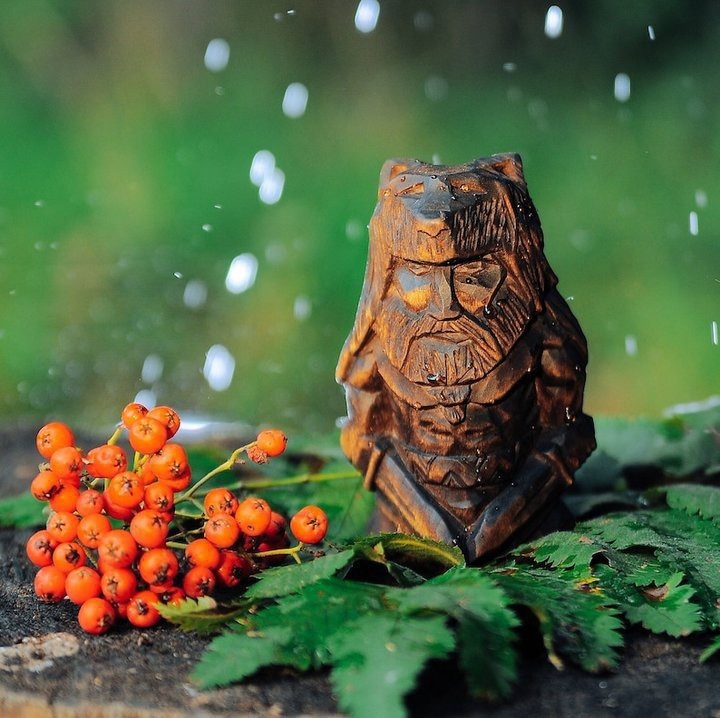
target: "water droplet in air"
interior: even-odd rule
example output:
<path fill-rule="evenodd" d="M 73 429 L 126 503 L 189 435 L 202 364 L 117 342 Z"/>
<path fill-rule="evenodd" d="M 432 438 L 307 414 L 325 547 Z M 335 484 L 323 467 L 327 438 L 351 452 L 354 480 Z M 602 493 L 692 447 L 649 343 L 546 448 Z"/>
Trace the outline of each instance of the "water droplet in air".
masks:
<path fill-rule="evenodd" d="M 714 346 L 718 346 L 720 342 L 719 330 L 717 321 L 711 321 L 711 341 Z"/>
<path fill-rule="evenodd" d="M 627 335 L 625 338 L 625 351 L 628 356 L 634 356 L 638 353 L 638 348 L 637 341 L 635 337 L 631 335 Z"/>
<path fill-rule="evenodd" d="M 213 227 L 211 224 L 210 224 L 207 223 L 202 225 L 202 229 L 204 232 L 208 232 L 208 233 L 212 231 Z"/>
<path fill-rule="evenodd" d="M 309 94 L 307 88 L 302 83 L 294 82 L 287 86 L 282 103 L 282 111 L 287 117 L 294 118 L 300 117 L 305 114 Z"/>
<path fill-rule="evenodd" d="M 551 39 L 556 39 L 562 34 L 563 28 L 563 11 L 558 5 L 553 5 L 548 8 L 545 18 L 544 32 L 547 37 Z"/>
<path fill-rule="evenodd" d="M 439 102 L 445 99 L 448 93 L 448 82 L 442 77 L 435 75 L 431 75 L 425 82 L 424 91 L 426 96 L 430 101 Z"/>
<path fill-rule="evenodd" d="M 698 235 L 699 228 L 698 225 L 698 213 L 692 210 L 689 214 L 689 231 L 691 235 L 696 236 Z"/>
<path fill-rule="evenodd" d="M 697 189 L 695 193 L 695 201 L 698 208 L 705 208 L 707 205 L 707 195 L 705 191 L 701 189 Z"/>
<path fill-rule="evenodd" d="M 147 384 L 153 384 L 161 378 L 163 372 L 164 366 L 163 360 L 156 354 L 150 354 L 144 360 L 141 372 L 141 380 Z"/>
<path fill-rule="evenodd" d="M 652 25 L 648 25 L 647 29 L 648 31 L 648 35 L 650 40 L 653 41 L 656 39 L 655 31 Z"/>
<path fill-rule="evenodd" d="M 277 203 L 282 196 L 285 180 L 285 175 L 280 169 L 275 168 L 270 175 L 265 178 L 259 188 L 259 198 L 263 203 L 271 205 Z"/>
<path fill-rule="evenodd" d="M 211 389 L 218 392 L 226 390 L 231 385 L 235 367 L 235 359 L 225 346 L 217 344 L 210 347 L 207 353 L 203 369 L 203 374 Z"/>
<path fill-rule="evenodd" d="M 209 42 L 205 52 L 204 59 L 205 67 L 212 72 L 219 72 L 225 69 L 228 65 L 230 52 L 230 46 L 226 40 L 219 38 L 215 38 Z"/>
<path fill-rule="evenodd" d="M 296 319 L 300 321 L 303 321 L 309 318 L 312 312 L 312 304 L 309 298 L 303 295 L 299 295 L 294 301 L 293 308 L 293 314 Z"/>
<path fill-rule="evenodd" d="M 516 63 L 512 62 L 505 62 L 502 67 L 505 72 L 511 73 L 516 71 L 517 67 Z"/>
<path fill-rule="evenodd" d="M 260 187 L 265 179 L 275 170 L 276 162 L 273 153 L 267 150 L 260 150 L 254 155 L 250 169 L 250 180 L 255 186 Z"/>
<path fill-rule="evenodd" d="M 203 306 L 207 298 L 207 286 L 200 280 L 190 280 L 185 287 L 183 295 L 183 303 L 190 308 L 197 308 Z"/>
<path fill-rule="evenodd" d="M 631 82 L 629 76 L 625 73 L 619 73 L 615 76 L 614 83 L 614 96 L 616 100 L 623 103 L 629 100 L 631 93 Z"/>
<path fill-rule="evenodd" d="M 258 261 L 256 257 L 249 253 L 243 253 L 233 259 L 226 275 L 225 284 L 228 291 L 234 294 L 239 294 L 244 292 L 251 288 L 255 282 L 258 268 Z"/>
<path fill-rule="evenodd" d="M 380 12 L 380 5 L 378 0 L 360 0 L 356 12 L 354 20 L 356 29 L 362 33 L 366 34 L 372 32 L 376 28 Z"/>

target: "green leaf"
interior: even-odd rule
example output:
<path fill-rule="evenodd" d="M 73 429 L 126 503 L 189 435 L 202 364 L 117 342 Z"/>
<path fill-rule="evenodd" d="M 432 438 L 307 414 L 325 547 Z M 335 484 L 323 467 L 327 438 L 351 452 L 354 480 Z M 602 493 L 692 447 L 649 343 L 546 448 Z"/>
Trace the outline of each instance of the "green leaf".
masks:
<path fill-rule="evenodd" d="M 691 515 L 698 515 L 705 519 L 720 520 L 720 489 L 712 486 L 689 484 L 682 484 L 668 487 L 666 494 L 667 503 L 671 508 L 684 511 Z"/>
<path fill-rule="evenodd" d="M 420 672 L 430 659 L 446 657 L 453 649 L 455 644 L 452 632 L 446 627 L 444 617 L 409 617 L 386 613 L 379 615 L 365 615 L 351 622 L 331 639 L 329 645 L 333 660 L 331 679 L 337 693 L 340 705 L 355 718 L 403 718 L 406 714 L 403 698 L 414 686 Z"/>
<path fill-rule="evenodd" d="M 614 601 L 603 594 L 596 586 L 596 579 L 585 572 L 573 569 L 548 569 L 537 567 L 527 568 L 518 566 L 497 569 L 493 575 L 501 587 L 511 596 L 513 603 L 526 606 L 535 614 L 550 661 L 559 668 L 562 664 L 561 656 L 571 660 L 589 672 L 595 672 L 615 666 L 618 660 L 616 649 L 624 644 L 620 630 L 622 626 Z"/>
<path fill-rule="evenodd" d="M 383 600 L 385 588 L 376 585 L 330 578 L 310 585 L 297 594 L 286 596 L 278 600 L 277 604 L 267 608 L 251 620 L 252 628 L 262 632 L 274 627 L 292 625 L 293 631 L 291 640 L 284 649 L 289 656 L 292 666 L 302 661 L 306 668 L 310 666 L 319 667 L 331 661 L 326 642 L 335 632 L 346 630 L 347 624 L 362 614 L 385 611 Z"/>
<path fill-rule="evenodd" d="M 311 584 L 339 573 L 355 558 L 355 550 L 349 549 L 336 553 L 329 554 L 301 564 L 294 564 L 266 569 L 257 575 L 258 582 L 250 586 L 244 594 L 246 599 L 251 600 L 279 597 L 294 593 Z"/>
<path fill-rule="evenodd" d="M 27 491 L 17 496 L 0 500 L 0 526 L 4 527 L 23 528 L 30 528 L 42 526 L 46 523 L 46 518 L 43 512 L 46 504 L 35 499 L 29 491 Z"/>
<path fill-rule="evenodd" d="M 546 563 L 554 567 L 571 567 L 576 566 L 588 568 L 596 555 L 602 551 L 602 547 L 594 540 L 581 532 L 564 531 L 552 533 L 535 541 L 528 546 L 521 546 L 512 553 L 516 555 L 525 555 L 532 552 L 534 560 L 539 563 Z"/>
<path fill-rule="evenodd" d="M 359 539 L 350 545 L 357 551 L 362 551 L 364 556 L 370 560 L 389 561 L 409 567 L 423 575 L 435 575 L 451 567 L 464 565 L 464 557 L 459 548 L 429 539 L 402 534 L 381 534 Z"/>
<path fill-rule="evenodd" d="M 388 591 L 388 598 L 397 602 L 400 611 L 413 613 L 423 611 L 442 612 L 457 620 L 459 659 L 466 676 L 469 688 L 473 694 L 491 699 L 508 695 L 517 676 L 516 653 L 512 646 L 515 639 L 514 629 L 519 625 L 519 620 L 509 606 L 510 599 L 492 580 L 479 569 L 457 567 L 410 590 L 394 589 Z"/>
<path fill-rule="evenodd" d="M 684 636 L 701 629 L 703 624 L 699 606 L 691 601 L 695 593 L 692 587 L 681 583 L 684 574 L 676 572 L 664 583 L 646 584 L 644 588 L 631 585 L 606 566 L 598 566 L 598 572 L 603 587 L 611 596 L 617 600 L 626 618 L 632 623 L 640 624 L 645 628 L 656 634 L 665 633 L 675 637 Z"/>
<path fill-rule="evenodd" d="M 192 631 L 202 634 L 214 634 L 244 611 L 244 607 L 239 607 L 227 609 L 219 609 L 215 600 L 208 596 L 196 599 L 187 598 L 178 604 L 158 604 L 158 610 L 165 619 L 175 624 L 183 631 Z"/>
<path fill-rule="evenodd" d="M 715 637 L 714 641 L 702 652 L 699 658 L 700 663 L 703 663 L 710 659 L 714 654 L 720 651 L 720 635 Z"/>
<path fill-rule="evenodd" d="M 209 645 L 191 674 L 191 678 L 202 688 L 221 686 L 240 681 L 256 672 L 259 668 L 280 663 L 287 663 L 287 658 L 283 649 L 292 638 L 292 625 L 272 627 L 262 634 L 251 634 L 232 632 L 226 633 L 214 639 Z"/>

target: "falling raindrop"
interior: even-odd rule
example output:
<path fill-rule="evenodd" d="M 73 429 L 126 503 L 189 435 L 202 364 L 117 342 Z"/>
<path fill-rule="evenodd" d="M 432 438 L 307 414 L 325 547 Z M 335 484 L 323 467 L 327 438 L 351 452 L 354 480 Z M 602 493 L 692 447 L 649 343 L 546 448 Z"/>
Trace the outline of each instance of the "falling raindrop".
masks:
<path fill-rule="evenodd" d="M 656 39 L 655 31 L 652 25 L 648 25 L 647 29 L 648 31 L 648 35 L 650 40 L 653 41 Z"/>
<path fill-rule="evenodd" d="M 631 82 L 629 76 L 624 73 L 619 73 L 615 76 L 614 83 L 614 95 L 616 100 L 623 103 L 629 100 L 631 93 Z"/>
<path fill-rule="evenodd" d="M 213 226 L 210 224 L 207 223 L 202 225 L 202 230 L 207 233 L 212 232 Z"/>
<path fill-rule="evenodd" d="M 309 298 L 303 295 L 301 295 L 295 298 L 293 309 L 293 314 L 296 319 L 300 321 L 303 321 L 309 318 L 312 312 L 312 304 Z"/>
<path fill-rule="evenodd" d="M 705 208 L 707 205 L 707 201 L 708 201 L 706 192 L 702 189 L 698 189 L 695 193 L 695 201 L 698 208 Z"/>
<path fill-rule="evenodd" d="M 207 297 L 207 286 L 202 280 L 190 280 L 185 287 L 183 295 L 183 303 L 190 308 L 199 308 L 205 304 Z"/>
<path fill-rule="evenodd" d="M 276 162 L 273 153 L 267 150 L 260 150 L 254 155 L 250 169 L 250 180 L 255 186 L 260 187 L 265 179 L 275 170 Z"/>
<path fill-rule="evenodd" d="M 231 384 L 235 368 L 235 359 L 228 349 L 222 345 L 217 344 L 210 347 L 207 353 L 203 369 L 203 375 L 211 389 L 218 392 L 228 389 Z"/>
<path fill-rule="evenodd" d="M 300 117 L 305 114 L 309 94 L 306 86 L 298 82 L 294 82 L 287 87 L 282 102 L 282 111 L 287 117 L 294 118 Z"/>
<path fill-rule="evenodd" d="M 637 355 L 638 349 L 637 341 L 635 337 L 631 335 L 627 335 L 625 338 L 625 351 L 628 356 L 633 356 Z"/>
<path fill-rule="evenodd" d="M 517 67 L 516 63 L 512 62 L 505 62 L 502 67 L 505 72 L 511 73 L 516 71 Z"/>
<path fill-rule="evenodd" d="M 719 337 L 719 330 L 717 321 L 711 321 L 711 338 L 713 346 L 718 346 L 720 342 Z"/>
<path fill-rule="evenodd" d="M 209 42 L 205 52 L 204 59 L 205 67 L 212 72 L 219 72 L 225 69 L 228 65 L 230 52 L 230 46 L 226 40 L 219 38 L 215 38 Z"/>
<path fill-rule="evenodd" d="M 145 383 L 152 384 L 160 379 L 162 375 L 164 367 L 163 359 L 155 354 L 150 354 L 144 360 L 141 372 L 141 380 Z"/>
<path fill-rule="evenodd" d="M 380 5 L 378 0 L 360 0 L 356 12 L 354 20 L 355 25 L 358 31 L 366 34 L 372 32 L 376 28 L 380 12 Z"/>
<path fill-rule="evenodd" d="M 699 228 L 698 225 L 698 213 L 692 210 L 689 214 L 689 231 L 691 235 L 696 236 L 698 235 Z"/>
<path fill-rule="evenodd" d="M 45 206 L 45 204 L 44 200 L 40 199 L 39 199 L 34 202 L 34 204 L 35 206 L 41 208 Z"/>
<path fill-rule="evenodd" d="M 442 77 L 436 75 L 432 75 L 425 80 L 424 90 L 425 94 L 428 99 L 434 102 L 439 102 L 445 99 L 448 93 L 448 82 Z"/>
<path fill-rule="evenodd" d="M 225 286 L 230 293 L 237 294 L 243 293 L 253 286 L 255 282 L 258 268 L 258 261 L 256 257 L 249 253 L 244 253 L 234 258 L 231 263 L 225 279 Z"/>
<path fill-rule="evenodd" d="M 285 175 L 280 169 L 275 168 L 270 175 L 265 177 L 259 188 L 259 197 L 262 202 L 269 205 L 277 203 L 282 196 L 285 180 Z"/>
<path fill-rule="evenodd" d="M 548 8 L 545 18 L 544 32 L 547 37 L 551 39 L 556 39 L 562 34 L 563 28 L 563 11 L 558 5 L 553 5 Z"/>
<path fill-rule="evenodd" d="M 173 274 L 174 277 L 178 279 L 179 279 L 183 278 L 183 274 L 181 272 L 177 271 L 176 270 Z"/>
<path fill-rule="evenodd" d="M 149 408 L 153 408 L 157 403 L 157 397 L 154 391 L 150 389 L 142 389 L 136 394 L 133 401 Z"/>

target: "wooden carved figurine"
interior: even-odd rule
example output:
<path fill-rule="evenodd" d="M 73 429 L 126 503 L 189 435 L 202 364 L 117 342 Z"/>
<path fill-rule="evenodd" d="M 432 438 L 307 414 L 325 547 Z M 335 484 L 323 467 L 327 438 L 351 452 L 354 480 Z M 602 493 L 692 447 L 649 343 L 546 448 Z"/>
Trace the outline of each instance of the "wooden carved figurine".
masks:
<path fill-rule="evenodd" d="M 581 411 L 588 351 L 582 331 L 556 287 L 557 279 L 544 256 L 541 224 L 528 193 L 519 155 L 503 153 L 455 167 L 424 164 L 414 160 L 389 160 L 381 171 L 378 203 L 371 221 L 368 263 L 355 324 L 340 357 L 336 377 L 345 387 L 348 409 L 341 436 L 343 451 L 364 475 L 366 487 L 378 493 L 370 530 L 412 533 L 459 545 L 469 562 L 488 557 L 551 526 L 559 492 L 573 482 L 573 474 L 595 447 L 593 420 Z"/>

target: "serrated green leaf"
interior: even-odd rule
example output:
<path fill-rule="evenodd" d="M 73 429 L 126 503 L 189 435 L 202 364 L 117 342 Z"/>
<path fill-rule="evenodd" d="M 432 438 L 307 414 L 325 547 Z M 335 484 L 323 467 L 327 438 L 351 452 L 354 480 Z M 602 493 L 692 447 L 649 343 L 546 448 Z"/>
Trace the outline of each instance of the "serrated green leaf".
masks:
<path fill-rule="evenodd" d="M 524 555 L 530 552 L 537 563 L 546 563 L 554 567 L 571 567 L 576 566 L 588 568 L 596 555 L 602 551 L 602 546 L 598 544 L 591 538 L 581 532 L 562 531 L 549 534 L 527 545 L 520 547 L 513 552 L 516 555 Z"/>
<path fill-rule="evenodd" d="M 290 665 L 318 668 L 328 663 L 331 657 L 328 651 L 328 638 L 338 632 L 346 631 L 347 624 L 362 614 L 385 611 L 383 602 L 384 588 L 376 585 L 330 578 L 312 584 L 295 594 L 278 599 L 277 604 L 269 607 L 250 619 L 253 629 L 263 633 L 275 627 L 292 626 L 293 630 L 291 639 L 283 648 L 279 657 L 280 664 L 284 656 L 288 657 Z"/>
<path fill-rule="evenodd" d="M 392 589 L 388 591 L 388 598 L 396 602 L 401 612 L 435 611 L 452 616 L 457 622 L 459 658 L 461 666 L 464 670 L 470 690 L 473 694 L 487 698 L 495 698 L 507 695 L 517 675 L 516 655 L 513 645 L 515 628 L 520 622 L 509 606 L 510 598 L 480 569 L 457 567 L 421 585 L 408 590 Z"/>
<path fill-rule="evenodd" d="M 46 517 L 43 512 L 46 504 L 37 500 L 27 491 L 17 496 L 0 500 L 0 526 L 4 527 L 21 528 L 30 528 L 42 526 L 46 523 Z"/>
<path fill-rule="evenodd" d="M 434 616 L 423 618 L 386 614 L 366 615 L 355 620 L 330 640 L 330 648 L 333 658 L 331 677 L 340 705 L 355 718 L 403 718 L 406 714 L 403 698 L 413 688 L 420 672 L 430 659 L 446 657 L 453 649 L 456 641 L 442 617 Z"/>
<path fill-rule="evenodd" d="M 621 630 L 622 626 L 614 601 L 603 594 L 596 586 L 593 577 L 577 569 L 548 569 L 537 567 L 528 568 L 519 566 L 517 570 L 499 569 L 492 576 L 511 597 L 514 604 L 527 606 L 537 617 L 549 659 L 558 667 L 562 664 L 560 656 L 570 659 L 586 670 L 594 672 L 612 667 L 618 662 L 617 648 L 623 644 Z"/>
<path fill-rule="evenodd" d="M 197 599 L 187 598 L 177 604 L 158 604 L 158 610 L 165 619 L 175 624 L 183 631 L 192 631 L 202 634 L 209 634 L 216 633 L 243 611 L 242 607 L 223 609 L 218 608 L 217 602 L 211 597 L 205 596 Z"/>
<path fill-rule="evenodd" d="M 698 515 L 705 519 L 720 520 L 720 489 L 713 486 L 690 484 L 682 484 L 668 487 L 666 494 L 667 503 L 671 508 L 684 511 L 691 515 Z"/>
<path fill-rule="evenodd" d="M 349 549 L 336 553 L 332 553 L 301 564 L 295 564 L 276 567 L 264 570 L 257 576 L 258 582 L 250 586 L 245 593 L 245 598 L 252 600 L 279 597 L 295 593 L 311 584 L 339 573 L 351 563 L 355 557 L 355 550 Z"/>
<path fill-rule="evenodd" d="M 225 633 L 211 642 L 191 674 L 191 678 L 202 688 L 208 688 L 225 685 L 243 680 L 265 666 L 288 663 L 287 653 L 284 648 L 292 638 L 292 626 L 275 626 L 260 634 L 252 634 L 233 632 Z"/>
<path fill-rule="evenodd" d="M 616 600 L 628 621 L 641 625 L 648 630 L 656 634 L 664 633 L 676 637 L 688 635 L 702 628 L 703 624 L 699 606 L 691 601 L 695 593 L 692 587 L 681 583 L 683 576 L 682 572 L 677 572 L 669 577 L 664 583 L 655 582 L 641 586 L 631 584 L 637 582 L 637 577 L 624 577 L 605 566 L 598 566 L 597 570 L 604 590 Z"/>

